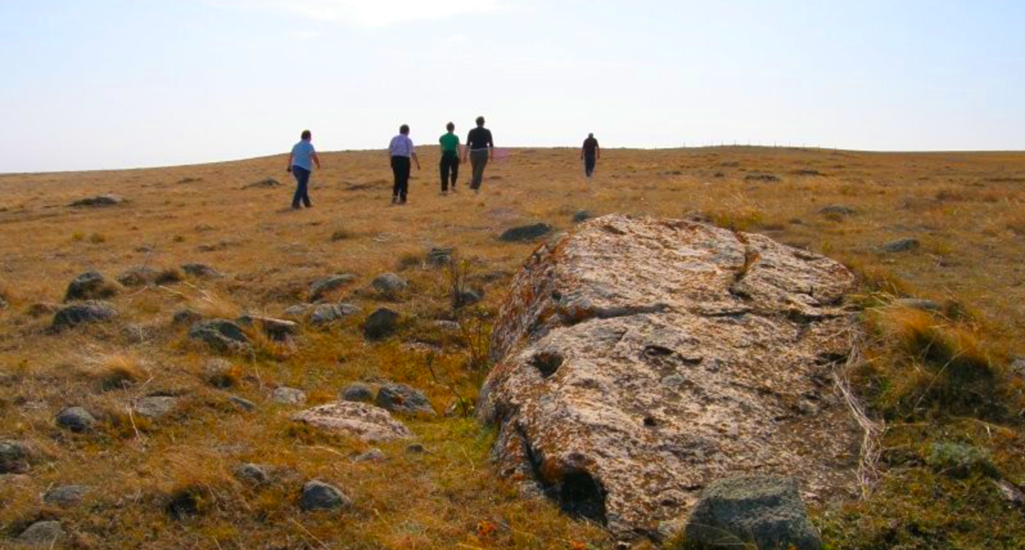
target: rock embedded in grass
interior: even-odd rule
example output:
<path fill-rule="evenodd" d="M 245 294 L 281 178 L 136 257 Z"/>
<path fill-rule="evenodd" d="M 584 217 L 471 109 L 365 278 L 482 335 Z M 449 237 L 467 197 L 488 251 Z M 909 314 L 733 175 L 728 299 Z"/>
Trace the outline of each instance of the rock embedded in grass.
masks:
<path fill-rule="evenodd" d="M 388 272 L 377 276 L 372 282 L 372 286 L 375 290 L 384 295 L 390 297 L 398 294 L 405 290 L 408 284 L 405 279 L 394 273 Z"/>
<path fill-rule="evenodd" d="M 27 472 L 30 466 L 30 463 L 34 456 L 34 454 L 30 446 L 22 442 L 13 440 L 0 440 L 0 474 L 17 474 Z"/>
<path fill-rule="evenodd" d="M 352 458 L 353 462 L 380 462 L 385 460 L 385 454 L 379 449 L 373 448 Z"/>
<path fill-rule="evenodd" d="M 72 207 L 106 207 L 120 205 L 126 203 L 125 199 L 117 195 L 111 194 L 105 194 L 73 201 L 70 205 Z"/>
<path fill-rule="evenodd" d="M 317 480 L 312 480 L 305 484 L 302 491 L 299 502 L 299 506 L 303 511 L 334 510 L 352 507 L 352 501 L 338 488 L 330 484 Z"/>
<path fill-rule="evenodd" d="M 303 411 L 292 416 L 292 420 L 325 430 L 361 439 L 368 442 L 377 442 L 411 438 L 412 434 L 406 426 L 393 418 L 388 411 L 365 403 L 343 401 L 326 404 Z"/>
<path fill-rule="evenodd" d="M 118 311 L 112 307 L 109 303 L 97 301 L 92 301 L 83 303 L 67 305 L 59 309 L 52 320 L 52 328 L 57 331 L 85 324 L 97 323 L 109 321 L 118 316 Z"/>
<path fill-rule="evenodd" d="M 308 293 L 310 302 L 316 302 L 321 300 L 331 293 L 351 284 L 356 280 L 356 276 L 352 274 L 337 274 L 316 281 L 309 286 Z"/>
<path fill-rule="evenodd" d="M 91 431 L 97 422 L 95 418 L 85 409 L 81 407 L 70 407 L 64 409 L 57 414 L 56 421 L 57 425 L 74 432 L 81 433 Z"/>
<path fill-rule="evenodd" d="M 223 273 L 216 269 L 205 264 L 199 263 L 189 263 L 181 266 L 182 271 L 186 274 L 193 277 L 214 279 L 224 277 Z"/>
<path fill-rule="evenodd" d="M 137 287 L 151 285 L 155 284 L 160 277 L 161 273 L 154 269 L 143 266 L 130 268 L 118 275 L 117 279 L 120 284 L 127 287 Z"/>
<path fill-rule="evenodd" d="M 920 243 L 917 239 L 911 238 L 905 238 L 886 243 L 882 247 L 882 251 L 889 253 L 897 253 L 914 251 L 920 248 Z"/>
<path fill-rule="evenodd" d="M 145 418 L 152 419 L 158 419 L 168 415 L 176 408 L 179 402 L 179 398 L 170 396 L 147 396 L 136 401 L 133 407 L 134 412 Z"/>
<path fill-rule="evenodd" d="M 856 213 L 855 209 L 846 205 L 838 204 L 826 206 L 819 210 L 819 214 L 830 216 L 850 216 Z"/>
<path fill-rule="evenodd" d="M 200 313 L 191 309 L 182 309 L 175 312 L 172 318 L 172 324 L 176 326 L 190 326 L 202 320 L 204 316 Z"/>
<path fill-rule="evenodd" d="M 427 254 L 427 264 L 433 267 L 442 267 L 450 265 L 453 260 L 454 249 L 449 247 L 433 247 Z"/>
<path fill-rule="evenodd" d="M 298 389 L 283 386 L 275 389 L 272 393 L 272 400 L 276 403 L 286 405 L 297 405 L 305 403 L 307 399 L 306 393 Z"/>
<path fill-rule="evenodd" d="M 54 488 L 46 492 L 42 498 L 45 504 L 63 507 L 70 507 L 79 504 L 91 489 L 88 487 L 80 485 L 67 485 Z"/>
<path fill-rule="evenodd" d="M 196 322 L 190 329 L 189 338 L 203 342 L 215 350 L 224 352 L 231 351 L 243 351 L 249 349 L 249 339 L 237 323 L 223 319 L 213 319 Z"/>
<path fill-rule="evenodd" d="M 361 310 L 358 306 L 343 303 L 341 304 L 319 304 L 313 307 L 312 311 L 309 316 L 309 322 L 315 326 L 322 326 L 331 324 L 342 320 L 348 317 L 358 314 Z"/>
<path fill-rule="evenodd" d="M 344 389 L 340 396 L 341 400 L 353 402 L 362 402 L 371 403 L 374 399 L 374 393 L 372 388 L 366 384 L 358 383 L 354 383 Z"/>
<path fill-rule="evenodd" d="M 65 538 L 66 534 L 59 521 L 48 520 L 34 523 L 26 529 L 17 537 L 16 542 L 23 545 L 34 548 L 54 548 L 58 542 Z"/>
<path fill-rule="evenodd" d="M 379 389 L 375 402 L 377 406 L 393 412 L 408 414 L 418 414 L 434 416 L 436 413 L 426 396 L 421 392 L 407 385 L 391 383 L 383 386 Z"/>
<path fill-rule="evenodd" d="M 368 340 L 379 340 L 387 337 L 393 334 L 397 330 L 400 314 L 395 311 L 388 308 L 380 308 L 375 311 L 365 320 L 364 327 L 364 334 Z"/>
<path fill-rule="evenodd" d="M 227 398 L 228 403 L 243 411 L 248 412 L 254 411 L 259 407 L 254 402 L 236 395 L 232 395 Z"/>
<path fill-rule="evenodd" d="M 750 544 L 758 548 L 789 548 L 797 550 L 822 550 L 822 541 L 808 518 L 805 506 L 799 494 L 797 482 L 791 478 L 776 476 L 750 476 L 724 479 L 712 483 L 702 493 L 700 500 L 690 515 L 684 532 L 685 548 L 714 548 Z"/>
<path fill-rule="evenodd" d="M 592 214 L 586 210 L 580 210 L 575 212 L 571 220 L 575 223 L 581 223 L 586 221 L 592 218 Z"/>
<path fill-rule="evenodd" d="M 120 287 L 115 283 L 98 272 L 93 271 L 80 274 L 68 285 L 65 295 L 64 300 L 66 302 L 78 300 L 100 300 L 110 298 L 116 295 L 120 292 Z"/>
<path fill-rule="evenodd" d="M 527 242 L 534 241 L 552 232 L 553 228 L 549 225 L 544 223 L 529 224 L 508 229 L 499 236 L 499 240 L 506 242 Z"/>
<path fill-rule="evenodd" d="M 246 463 L 238 466 L 234 469 L 233 473 L 236 478 L 252 485 L 265 485 L 270 481 L 270 477 L 267 472 L 267 467 L 251 463 Z"/>
<path fill-rule="evenodd" d="M 242 326 L 259 328 L 266 336 L 276 341 L 283 341 L 287 340 L 298 333 L 298 324 L 292 321 L 258 316 L 245 315 L 235 321 Z"/>

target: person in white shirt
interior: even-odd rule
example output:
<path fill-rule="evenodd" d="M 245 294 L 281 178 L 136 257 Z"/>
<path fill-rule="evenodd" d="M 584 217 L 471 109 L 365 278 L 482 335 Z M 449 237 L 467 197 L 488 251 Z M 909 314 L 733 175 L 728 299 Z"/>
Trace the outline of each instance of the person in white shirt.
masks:
<path fill-rule="evenodd" d="M 409 125 L 403 124 L 400 128 L 400 133 L 391 140 L 389 147 L 389 154 L 394 177 L 392 204 L 406 204 L 411 167 L 411 159 L 419 170 L 420 166 L 412 140 L 408 137 L 410 130 Z"/>

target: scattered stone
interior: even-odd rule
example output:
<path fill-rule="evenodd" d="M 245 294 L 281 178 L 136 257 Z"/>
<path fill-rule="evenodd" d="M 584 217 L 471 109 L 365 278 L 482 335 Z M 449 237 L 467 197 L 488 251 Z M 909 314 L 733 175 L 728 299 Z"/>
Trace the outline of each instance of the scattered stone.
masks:
<path fill-rule="evenodd" d="M 223 273 L 212 267 L 205 264 L 197 263 L 189 263 L 181 266 L 182 271 L 187 275 L 198 278 L 207 278 L 214 279 L 224 277 Z"/>
<path fill-rule="evenodd" d="M 240 465 L 234 469 L 234 474 L 237 479 L 252 485 L 265 485 L 271 480 L 264 466 L 251 463 L 246 463 Z"/>
<path fill-rule="evenodd" d="M 268 177 L 268 178 L 251 183 L 244 186 L 243 189 L 262 188 L 274 188 L 282 186 L 282 183 L 273 178 Z"/>
<path fill-rule="evenodd" d="M 453 332 L 457 333 L 461 331 L 461 326 L 458 322 L 445 320 L 438 320 L 431 323 L 434 327 L 440 330 L 448 332 Z"/>
<path fill-rule="evenodd" d="M 992 480 L 998 491 L 1007 503 L 1017 507 L 1022 507 L 1025 503 L 1025 496 L 1019 488 L 1005 480 Z"/>
<path fill-rule="evenodd" d="M 117 195 L 111 194 L 106 194 L 78 200 L 70 204 L 71 207 L 101 207 L 116 206 L 124 203 L 125 199 Z"/>
<path fill-rule="evenodd" d="M 411 438 L 412 434 L 406 426 L 391 417 L 388 411 L 365 403 L 349 402 L 336 402 L 315 407 L 294 415 L 291 419 L 319 428 L 349 436 L 357 437 L 365 441 L 374 442 Z"/>
<path fill-rule="evenodd" d="M 480 302 L 483 298 L 484 290 L 467 289 L 455 290 L 452 297 L 453 305 L 456 309 L 472 305 Z"/>
<path fill-rule="evenodd" d="M 61 410 L 55 419 L 58 426 L 80 433 L 90 431 L 96 423 L 96 420 L 88 411 L 81 407 L 72 407 Z"/>
<path fill-rule="evenodd" d="M 714 482 L 703 491 L 700 501 L 691 514 L 685 529 L 686 548 L 713 548 L 749 543 L 758 548 L 790 548 L 798 550 L 821 550 L 822 543 L 818 534 L 808 518 L 805 506 L 799 494 L 797 482 L 793 478 L 752 476 L 726 479 Z"/>
<path fill-rule="evenodd" d="M 430 250 L 427 255 L 427 263 L 434 267 L 442 267 L 450 265 L 453 260 L 454 249 L 446 247 L 435 247 Z"/>
<path fill-rule="evenodd" d="M 328 294 L 352 283 L 356 280 L 356 276 L 351 274 L 338 274 L 316 281 L 310 285 L 308 293 L 310 302 L 316 302 L 322 299 Z"/>
<path fill-rule="evenodd" d="M 361 454 L 360 454 L 353 458 L 353 462 L 380 462 L 385 460 L 385 454 L 379 449 L 373 448 Z"/>
<path fill-rule="evenodd" d="M 233 405 L 244 411 L 250 412 L 254 411 L 258 408 L 256 404 L 246 399 L 239 396 L 232 395 L 227 398 L 228 402 Z"/>
<path fill-rule="evenodd" d="M 407 385 L 393 383 L 382 386 L 379 390 L 375 401 L 376 405 L 389 411 L 410 414 L 424 414 L 432 416 L 436 414 L 429 401 L 423 393 Z"/>
<path fill-rule="evenodd" d="M 277 387 L 272 394 L 272 399 L 275 403 L 287 405 L 297 405 L 305 403 L 307 399 L 306 393 L 298 389 L 286 387 Z"/>
<path fill-rule="evenodd" d="M 775 175 L 771 174 L 753 174 L 745 176 L 744 181 L 768 182 L 777 182 L 781 181 L 779 177 Z"/>
<path fill-rule="evenodd" d="M 913 251 L 920 247 L 920 243 L 917 239 L 911 238 L 906 238 L 887 243 L 883 245 L 883 251 L 889 253 L 897 253 Z"/>
<path fill-rule="evenodd" d="M 302 511 L 331 510 L 352 507 L 352 501 L 336 487 L 318 480 L 313 480 L 306 483 L 303 488 L 299 504 Z"/>
<path fill-rule="evenodd" d="M 82 501 L 86 494 L 90 491 L 89 487 L 78 485 L 68 485 L 52 489 L 43 495 L 43 500 L 45 504 L 63 507 L 70 507 L 76 505 Z"/>
<path fill-rule="evenodd" d="M 819 211 L 820 214 L 830 216 L 850 216 L 855 214 L 856 210 L 846 205 L 841 205 L 830 205 L 823 208 Z"/>
<path fill-rule="evenodd" d="M 117 279 L 120 284 L 127 287 L 136 287 L 156 284 L 162 273 L 158 271 L 148 267 L 141 266 L 132 268 L 120 274 Z"/>
<path fill-rule="evenodd" d="M 137 400 L 133 408 L 136 413 L 145 418 L 152 419 L 158 419 L 164 417 L 174 410 L 180 400 L 177 397 L 157 395 L 159 396 L 150 396 Z"/>
<path fill-rule="evenodd" d="M 241 328 L 234 322 L 222 319 L 213 319 L 196 322 L 190 329 L 189 337 L 203 342 L 212 348 L 219 351 L 241 351 L 249 348 L 249 340 Z"/>
<path fill-rule="evenodd" d="M 130 324 L 121 328 L 121 333 L 128 342 L 130 344 L 140 344 L 145 342 L 151 338 L 156 330 L 151 325 L 136 324 Z"/>
<path fill-rule="evenodd" d="M 387 337 L 391 335 L 396 331 L 400 317 L 399 313 L 387 308 L 379 308 L 366 319 L 364 325 L 364 335 L 371 340 L 379 340 Z"/>
<path fill-rule="evenodd" d="M 92 301 L 83 303 L 69 305 L 61 308 L 55 315 L 52 322 L 52 328 L 57 331 L 86 324 L 109 321 L 117 317 L 118 313 L 109 303 Z"/>
<path fill-rule="evenodd" d="M 550 225 L 543 223 L 538 223 L 534 224 L 516 227 L 507 230 L 500 235 L 499 240 L 506 242 L 524 242 L 533 241 L 550 233 L 553 229 Z"/>
<path fill-rule="evenodd" d="M 752 463 L 764 474 L 800 473 L 807 493 L 845 499 L 858 495 L 858 451 L 864 432 L 833 387 L 828 358 L 850 354 L 849 342 L 831 335 L 859 329 L 856 316 L 843 308 L 843 297 L 855 287 L 855 277 L 844 266 L 817 254 L 784 246 L 762 235 L 735 232 L 693 221 L 610 216 L 594 219 L 536 249 L 514 281 L 494 327 L 491 350 L 495 362 L 474 409 L 480 419 L 497 427 L 493 455 L 503 476 L 518 479 L 552 497 L 567 512 L 605 525 L 617 538 L 655 537 L 656 525 L 684 516 L 698 501 L 697 489 L 723 477 L 751 471 Z M 793 406 L 814 395 L 817 409 L 801 415 Z"/>
<path fill-rule="evenodd" d="M 575 223 L 581 223 L 590 219 L 593 217 L 589 211 L 585 210 L 580 210 L 573 215 L 572 220 Z"/>
<path fill-rule="evenodd" d="M 98 272 L 86 272 L 76 277 L 69 285 L 66 292 L 64 300 L 66 302 L 77 300 L 98 300 L 110 298 L 118 294 L 120 289 L 117 285 Z"/>
<path fill-rule="evenodd" d="M 422 454 L 426 454 L 427 452 L 424 446 L 420 444 L 414 444 L 407 446 L 405 452 L 408 454 L 414 454 L 418 455 Z"/>
<path fill-rule="evenodd" d="M 213 386 L 218 388 L 225 389 L 238 385 L 240 369 L 227 360 L 217 358 L 207 362 L 204 368 L 204 377 L 207 382 Z"/>
<path fill-rule="evenodd" d="M 1011 361 L 1010 368 L 1011 372 L 1021 378 L 1025 380 L 1025 357 L 1013 357 Z"/>
<path fill-rule="evenodd" d="M 942 306 L 938 303 L 934 301 L 925 299 L 904 298 L 893 301 L 893 304 L 897 306 L 931 312 L 937 312 L 942 310 Z"/>
<path fill-rule="evenodd" d="M 18 441 L 8 440 L 0 440 L 0 475 L 5 474 L 14 474 L 23 473 L 29 469 L 29 463 L 33 455 L 30 447 L 25 444 Z"/>
<path fill-rule="evenodd" d="M 288 307 L 283 313 L 283 316 L 293 319 L 303 319 L 310 310 L 312 306 L 308 304 L 299 304 Z"/>
<path fill-rule="evenodd" d="M 310 323 L 316 326 L 322 326 L 331 324 L 353 315 L 357 314 L 362 310 L 358 307 L 350 304 L 321 304 L 314 306 L 313 311 L 309 317 Z"/>
<path fill-rule="evenodd" d="M 405 290 L 407 286 L 407 282 L 397 274 L 388 272 L 380 275 L 372 281 L 372 287 L 382 294 L 388 296 L 393 296 Z"/>
<path fill-rule="evenodd" d="M 6 310 L 9 306 L 9 304 L 7 300 L 1 295 L 0 296 L 0 311 Z"/>
<path fill-rule="evenodd" d="M 55 547 L 57 542 L 65 537 L 65 533 L 59 521 L 41 521 L 33 524 L 20 534 L 16 540 L 21 544 L 32 547 L 47 548 L 51 548 Z"/>
<path fill-rule="evenodd" d="M 202 320 L 204 316 L 200 313 L 191 309 L 183 309 L 176 312 L 175 313 L 172 319 L 172 324 L 176 326 L 183 326 L 188 325 L 190 326 Z"/>
<path fill-rule="evenodd" d="M 374 399 L 374 394 L 372 388 L 366 384 L 358 383 L 354 383 L 345 388 L 340 396 L 343 401 L 372 403 Z"/>
<path fill-rule="evenodd" d="M 292 321 L 263 317 L 257 317 L 246 315 L 236 320 L 239 325 L 250 327 L 256 326 L 265 333 L 271 339 L 277 341 L 284 341 L 298 333 L 298 324 Z"/>

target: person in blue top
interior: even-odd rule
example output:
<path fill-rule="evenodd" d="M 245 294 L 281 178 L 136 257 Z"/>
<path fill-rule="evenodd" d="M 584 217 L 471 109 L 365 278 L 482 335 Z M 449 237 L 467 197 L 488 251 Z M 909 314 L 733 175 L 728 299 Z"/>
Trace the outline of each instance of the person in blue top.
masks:
<path fill-rule="evenodd" d="M 420 166 L 413 142 L 409 137 L 410 129 L 408 125 L 404 124 L 400 128 L 400 133 L 390 141 L 388 152 L 394 177 L 392 204 L 406 205 L 407 201 L 408 187 L 411 169 L 411 159 L 419 170 Z"/>
<path fill-rule="evenodd" d="M 294 145 L 289 156 L 287 171 L 292 173 L 297 181 L 297 186 L 292 203 L 292 210 L 300 209 L 300 202 L 307 208 L 311 208 L 312 204 L 308 195 L 308 185 L 314 164 L 319 170 L 321 166 L 319 158 L 311 142 L 312 136 L 310 130 L 304 130 L 301 135 L 301 140 Z"/>

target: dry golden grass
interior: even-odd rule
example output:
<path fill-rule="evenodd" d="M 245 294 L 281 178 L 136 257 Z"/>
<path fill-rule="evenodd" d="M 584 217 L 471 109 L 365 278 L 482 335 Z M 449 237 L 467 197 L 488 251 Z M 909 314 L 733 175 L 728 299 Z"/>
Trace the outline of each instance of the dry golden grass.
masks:
<path fill-rule="evenodd" d="M 733 148 L 649 151 L 607 150 L 594 181 L 584 184 L 575 149 L 520 149 L 489 167 L 483 193 L 439 196 L 434 166 L 438 151 L 425 147 L 407 207 L 389 207 L 390 171 L 380 151 L 322 154 L 326 169 L 313 174 L 311 210 L 290 212 L 291 184 L 280 156 L 237 162 L 148 170 L 0 176 L 0 293 L 11 306 L 0 312 L 0 438 L 25 439 L 46 450 L 46 458 L 18 481 L 0 483 L 0 547 L 36 518 L 59 517 L 71 534 L 70 548 L 606 548 L 612 545 L 600 528 L 565 517 L 549 502 L 520 498 L 512 484 L 497 478 L 487 459 L 493 435 L 467 416 L 487 370 L 486 336 L 506 288 L 533 245 L 499 243 L 496 235 L 516 224 L 539 221 L 569 230 L 575 211 L 708 219 L 733 229 L 761 232 L 791 245 L 829 254 L 856 268 L 866 289 L 856 302 L 869 308 L 867 323 L 877 329 L 862 379 L 866 392 L 890 418 L 917 426 L 949 400 L 969 419 L 954 427 L 991 451 L 996 467 L 1014 477 L 1025 470 L 1013 449 L 1025 449 L 1017 428 L 981 429 L 975 422 L 1008 422 L 1025 407 L 1021 382 L 999 386 L 1008 352 L 1025 352 L 1025 294 L 1024 153 L 883 154 L 820 150 Z M 185 328 L 170 326 L 172 313 L 186 306 L 212 317 L 233 318 L 243 313 L 275 315 L 304 300 L 310 282 L 335 273 L 354 273 L 359 279 L 332 298 L 355 302 L 366 313 L 383 304 L 398 310 L 407 318 L 399 335 L 380 344 L 363 341 L 357 317 L 323 330 L 306 327 L 290 346 L 254 334 L 256 353 L 231 357 L 230 384 L 211 384 L 204 366 L 218 355 L 188 341 Z M 408 422 L 429 454 L 407 455 L 402 444 L 382 445 L 387 461 L 355 464 L 348 459 L 369 446 L 299 427 L 287 419 L 294 409 L 271 403 L 269 393 L 280 384 L 307 390 L 311 403 L 327 402 L 352 381 L 376 383 L 388 379 L 423 388 L 439 412 L 450 408 L 455 416 Z M 138 265 L 176 266 L 204 262 L 227 274 L 221 279 L 168 276 L 159 287 L 127 289 L 111 299 L 122 313 L 118 323 L 54 335 L 48 331 L 50 303 L 61 302 L 68 281 L 83 271 L 98 270 L 110 277 Z M 884 514 L 927 514 L 926 509 L 898 500 L 900 481 L 924 496 L 935 475 L 914 470 L 916 478 L 897 477 L 876 501 L 847 515 L 824 509 L 815 515 L 837 547 L 886 548 Z M 353 510 L 334 514 L 303 514 L 295 504 L 301 484 L 314 478 L 336 483 L 356 502 Z M 134 399 L 153 394 L 182 396 L 174 416 L 149 422 L 127 413 Z M 92 434 L 69 434 L 53 426 L 55 412 L 73 404 L 95 412 L 101 426 Z M 84 505 L 68 509 L 45 507 L 38 498 L 49 486 L 71 483 L 95 487 Z M 895 295 L 957 302 L 964 314 L 924 314 L 886 306 Z M 268 464 L 276 472 L 273 484 L 256 489 L 238 481 L 231 473 L 242 462 Z M 424 254 L 433 246 L 455 246 L 466 272 L 454 274 L 425 265 Z M 411 288 L 397 300 L 366 291 L 375 275 L 398 270 Z M 73 199 L 113 192 L 130 200 L 125 206 L 97 209 L 68 208 Z M 477 307 L 453 309 L 453 284 L 485 289 L 485 300 Z M 900 446 L 948 432 L 895 426 L 886 444 Z M 922 241 L 918 251 L 886 255 L 879 246 L 905 236 Z M 1000 518 L 993 532 L 1010 532 L 1019 521 L 996 511 L 978 516 Z M 258 410 L 244 413 L 225 403 L 234 394 L 258 403 Z M 461 320 L 460 334 L 440 332 L 433 320 Z M 853 215 L 822 215 L 821 208 L 839 203 L 853 208 Z M 999 393 L 1000 411 L 979 404 L 985 390 Z M 243 188 L 268 176 L 288 184 L 278 188 Z M 67 365 L 107 357 L 95 372 Z M 407 349 L 410 341 L 437 346 L 430 352 Z M 179 500 L 195 512 L 169 514 Z M 102 391 L 106 378 L 121 380 L 114 390 Z M 124 327 L 139 327 L 145 338 L 132 337 Z"/>

